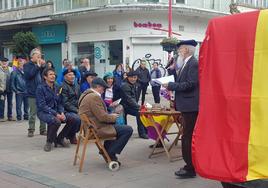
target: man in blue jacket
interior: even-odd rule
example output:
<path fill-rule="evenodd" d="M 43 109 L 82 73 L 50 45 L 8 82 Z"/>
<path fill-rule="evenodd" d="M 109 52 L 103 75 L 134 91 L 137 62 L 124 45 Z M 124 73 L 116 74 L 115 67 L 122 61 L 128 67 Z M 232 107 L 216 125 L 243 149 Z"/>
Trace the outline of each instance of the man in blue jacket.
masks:
<path fill-rule="evenodd" d="M 25 64 L 25 60 L 24 59 L 20 59 L 18 63 L 18 68 L 12 72 L 11 77 L 11 86 L 12 90 L 15 94 L 16 100 L 16 105 L 17 121 L 23 120 L 22 119 L 22 109 L 21 111 L 22 103 L 23 103 L 24 114 L 23 115 L 24 120 L 28 120 L 28 112 L 29 108 L 28 99 L 26 96 L 25 89 L 26 91 L 26 85 L 24 76 L 23 65 Z"/>
<path fill-rule="evenodd" d="M 26 96 L 28 97 L 29 107 L 29 122 L 28 137 L 33 137 L 34 135 L 35 128 L 36 112 L 37 114 L 36 107 L 36 92 L 37 86 L 41 84 L 42 81 L 41 76 L 41 69 L 42 71 L 41 62 L 41 51 L 36 48 L 32 50 L 30 54 L 31 60 L 23 66 L 25 82 L 26 82 Z M 40 135 L 45 135 L 47 134 L 46 129 L 46 125 L 44 122 L 40 121 Z"/>
<path fill-rule="evenodd" d="M 48 128 L 47 141 L 44 147 L 44 151 L 49 152 L 52 148 L 52 143 L 54 143 L 56 147 L 60 145 L 63 147 L 68 147 L 69 145 L 64 139 L 70 134 L 72 123 L 72 118 L 69 114 L 64 114 L 64 110 L 61 95 L 61 89 L 55 85 L 55 76 L 56 78 L 55 72 L 52 68 L 44 69 L 43 75 L 45 81 L 37 87 L 36 94 L 38 97 L 36 101 L 37 105 L 37 114 L 40 120 L 44 121 L 48 124 Z M 60 126 L 60 124 L 66 122 L 66 124 L 57 137 L 57 132 Z"/>

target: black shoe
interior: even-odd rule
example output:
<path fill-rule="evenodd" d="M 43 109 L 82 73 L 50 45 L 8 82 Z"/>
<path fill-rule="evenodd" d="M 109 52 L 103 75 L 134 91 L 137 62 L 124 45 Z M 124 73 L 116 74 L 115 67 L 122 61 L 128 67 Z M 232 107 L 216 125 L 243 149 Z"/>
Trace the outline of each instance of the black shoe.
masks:
<path fill-rule="evenodd" d="M 29 118 L 28 117 L 24 117 L 24 120 L 29 120 Z"/>
<path fill-rule="evenodd" d="M 33 137 L 34 135 L 34 131 L 30 130 L 28 132 L 28 137 Z"/>
<path fill-rule="evenodd" d="M 58 138 L 55 144 L 55 148 L 56 147 L 59 145 L 63 147 L 67 147 L 66 148 L 70 147 L 69 143 L 64 140 L 66 139 L 62 139 L 58 140 Z"/>
<path fill-rule="evenodd" d="M 160 141 L 156 146 L 156 148 L 163 148 L 163 145 Z M 149 148 L 153 148 L 154 146 L 154 144 L 153 144 L 149 146 Z"/>
<path fill-rule="evenodd" d="M 46 136 L 47 135 L 47 131 L 46 130 L 44 131 L 40 131 L 40 135 Z"/>
<path fill-rule="evenodd" d="M 139 136 L 140 138 L 145 139 L 149 139 L 147 135 L 148 134 L 143 134 Z"/>
<path fill-rule="evenodd" d="M 44 147 L 44 151 L 49 152 L 51 151 L 52 147 L 52 143 L 47 142 Z"/>
<path fill-rule="evenodd" d="M 180 170 L 175 172 L 175 175 L 181 178 L 192 178 L 196 177 L 196 173 L 191 171 L 186 170 L 182 168 Z"/>

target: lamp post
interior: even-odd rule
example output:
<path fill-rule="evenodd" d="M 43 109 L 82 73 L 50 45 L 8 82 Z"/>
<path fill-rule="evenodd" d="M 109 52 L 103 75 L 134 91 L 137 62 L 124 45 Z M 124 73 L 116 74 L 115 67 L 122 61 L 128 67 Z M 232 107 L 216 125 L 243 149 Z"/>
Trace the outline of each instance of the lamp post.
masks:
<path fill-rule="evenodd" d="M 172 1 L 174 0 L 169 0 L 168 16 L 168 37 L 171 37 L 172 35 Z"/>

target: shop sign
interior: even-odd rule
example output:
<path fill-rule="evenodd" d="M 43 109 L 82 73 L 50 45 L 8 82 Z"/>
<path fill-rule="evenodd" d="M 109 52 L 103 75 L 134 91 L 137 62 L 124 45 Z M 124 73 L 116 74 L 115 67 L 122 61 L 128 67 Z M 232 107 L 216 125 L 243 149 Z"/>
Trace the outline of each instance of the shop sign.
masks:
<path fill-rule="evenodd" d="M 160 23 L 154 23 L 149 21 L 141 23 L 134 21 L 133 26 L 136 28 L 162 28 L 162 24 Z"/>
<path fill-rule="evenodd" d="M 34 34 L 35 34 L 38 39 L 40 44 L 47 44 L 60 43 L 65 42 L 66 38 L 66 29 L 65 25 L 49 25 L 47 26 L 33 27 L 32 30 Z"/>

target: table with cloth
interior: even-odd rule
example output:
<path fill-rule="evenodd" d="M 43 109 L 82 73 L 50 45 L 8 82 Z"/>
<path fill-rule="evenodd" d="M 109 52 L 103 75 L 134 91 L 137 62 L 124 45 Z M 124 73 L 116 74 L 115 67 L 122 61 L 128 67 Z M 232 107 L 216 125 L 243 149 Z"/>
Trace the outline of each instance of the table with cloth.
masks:
<path fill-rule="evenodd" d="M 171 158 L 170 152 L 173 147 L 178 141 L 179 140 L 182 133 L 182 129 L 179 120 L 181 113 L 177 111 L 173 110 L 167 111 L 169 110 L 141 110 L 140 113 L 140 118 L 143 124 L 147 129 L 148 133 L 148 137 L 154 140 L 155 140 L 155 144 L 153 146 L 152 152 L 150 153 L 149 158 L 150 158 L 154 155 L 165 152 L 166 153 L 169 160 L 172 161 L 176 158 Z M 172 134 L 176 134 L 176 136 L 168 149 L 167 147 L 164 140 L 170 141 L 169 140 L 167 136 Z M 164 151 L 156 152 L 155 151 L 156 147 L 158 144 L 162 144 L 163 146 Z M 177 132 L 168 132 L 172 125 L 173 125 L 177 126 L 178 130 Z M 177 156 L 176 159 L 178 158 Z"/>

